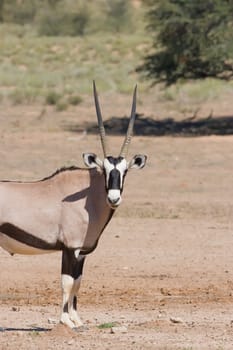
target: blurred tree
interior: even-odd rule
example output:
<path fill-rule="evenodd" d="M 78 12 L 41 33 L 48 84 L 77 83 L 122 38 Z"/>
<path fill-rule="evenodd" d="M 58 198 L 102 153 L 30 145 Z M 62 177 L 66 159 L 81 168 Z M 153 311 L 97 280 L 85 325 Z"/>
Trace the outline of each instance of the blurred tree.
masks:
<path fill-rule="evenodd" d="M 76 1 L 78 0 L 69 1 L 69 5 L 68 7 L 66 1 L 56 0 L 48 0 L 49 7 L 42 11 L 41 12 L 37 19 L 39 35 L 56 36 L 64 35 L 69 36 L 82 36 L 84 35 L 90 19 L 90 13 L 88 9 L 88 5 L 83 1 Z"/>
<path fill-rule="evenodd" d="M 222 79 L 231 79 L 233 76 L 233 32 L 232 28 L 233 20 L 233 0 L 145 0 L 147 12 L 146 17 L 148 22 L 147 29 L 151 33 L 153 41 L 151 53 L 144 57 L 144 63 L 136 70 L 143 73 L 147 78 L 152 79 L 154 83 L 159 82 L 164 82 L 169 85 L 175 83 L 179 78 L 188 79 L 196 79 L 210 77 L 214 77 Z"/>
<path fill-rule="evenodd" d="M 48 0 L 48 5 L 52 8 L 56 8 L 57 4 L 62 0 Z"/>
<path fill-rule="evenodd" d="M 3 19 L 4 22 L 10 22 L 24 25 L 26 23 L 31 23 L 33 22 L 36 15 L 37 9 L 37 0 L 6 0 L 8 1 L 3 1 L 2 9 Z"/>
<path fill-rule="evenodd" d="M 132 7 L 130 2 L 123 0 L 107 0 L 106 3 L 106 12 L 107 22 L 110 29 L 115 32 L 119 32 L 125 29 L 125 27 L 130 25 L 131 16 L 130 15 Z"/>
<path fill-rule="evenodd" d="M 3 16 L 4 1 L 5 0 L 0 0 L 0 22 L 3 22 L 4 17 Z"/>

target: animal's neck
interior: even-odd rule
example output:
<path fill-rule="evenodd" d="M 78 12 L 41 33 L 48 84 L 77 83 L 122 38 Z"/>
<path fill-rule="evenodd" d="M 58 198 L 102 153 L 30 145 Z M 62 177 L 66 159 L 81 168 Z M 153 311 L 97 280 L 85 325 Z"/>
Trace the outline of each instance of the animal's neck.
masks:
<path fill-rule="evenodd" d="M 90 170 L 90 186 L 89 190 L 90 190 L 87 200 L 86 204 L 86 208 L 89 214 L 89 219 L 90 219 L 89 223 L 88 230 L 84 244 L 84 248 L 88 253 L 95 249 L 97 245 L 100 236 L 104 230 L 114 214 L 114 210 L 109 207 L 106 201 L 106 197 L 105 182 L 104 175 L 99 173 L 95 170 Z"/>

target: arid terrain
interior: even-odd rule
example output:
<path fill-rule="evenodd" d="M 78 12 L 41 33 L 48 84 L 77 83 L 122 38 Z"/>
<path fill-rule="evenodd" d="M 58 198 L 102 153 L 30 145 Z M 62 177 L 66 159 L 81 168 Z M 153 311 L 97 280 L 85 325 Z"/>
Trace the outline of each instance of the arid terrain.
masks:
<path fill-rule="evenodd" d="M 233 349 L 233 136 L 177 137 L 150 137 L 138 136 L 133 138 L 129 156 L 140 153 L 149 155 L 147 166 L 139 171 L 131 171 L 127 176 L 122 204 L 106 229 L 97 248 L 87 259 L 79 299 L 79 312 L 87 328 L 84 332 L 76 333 L 59 324 L 61 299 L 60 276 L 61 253 L 36 256 L 11 256 L 0 248 L 0 350 L 17 349 L 31 350 L 40 349 L 109 349 L 224 350 Z M 31 106 L 0 106 L 0 157 L 1 161 L 0 174 L 1 179 L 36 180 L 45 177 L 61 166 L 77 165 L 82 166 L 82 152 L 87 151 L 101 153 L 98 135 L 91 135 L 82 128 L 76 133 L 68 130 L 67 126 L 96 120 L 93 104 L 91 99 L 68 111 L 55 113 L 52 107 L 42 108 Z M 105 118 L 113 114 L 120 116 L 127 114 L 131 101 L 127 98 L 110 98 L 104 97 L 102 105 Z M 109 142 L 114 154 L 118 153 L 123 136 L 112 136 Z M 114 323 L 119 327 L 114 334 L 108 326 Z M 150 110 L 142 107 L 144 113 L 153 114 L 154 106 Z M 230 99 L 225 112 L 229 113 Z M 207 105 L 204 110 L 210 111 Z"/>

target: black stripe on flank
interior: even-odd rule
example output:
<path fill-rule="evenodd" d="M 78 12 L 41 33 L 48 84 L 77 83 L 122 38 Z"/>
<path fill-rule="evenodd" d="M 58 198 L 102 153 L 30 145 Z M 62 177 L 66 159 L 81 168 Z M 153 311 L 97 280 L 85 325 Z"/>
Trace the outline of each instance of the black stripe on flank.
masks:
<path fill-rule="evenodd" d="M 14 239 L 19 242 L 27 245 L 34 248 L 44 250 L 62 250 L 64 245 L 60 242 L 53 243 L 49 243 L 45 241 L 40 238 L 38 238 L 12 224 L 8 223 L 3 223 L 5 224 L 0 225 L 0 232 L 1 232 L 11 238 Z"/>

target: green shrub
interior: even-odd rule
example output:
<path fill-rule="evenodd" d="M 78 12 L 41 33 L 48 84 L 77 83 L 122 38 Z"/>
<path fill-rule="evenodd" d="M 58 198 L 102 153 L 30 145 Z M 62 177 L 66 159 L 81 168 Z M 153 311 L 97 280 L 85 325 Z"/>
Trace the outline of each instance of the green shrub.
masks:
<path fill-rule="evenodd" d="M 132 18 L 131 13 L 133 12 L 133 8 L 130 2 L 129 1 L 121 0 L 107 0 L 106 13 L 106 18 L 105 22 L 106 24 L 106 28 L 114 32 L 121 32 L 125 30 L 126 28 L 131 29 L 132 27 Z"/>
<path fill-rule="evenodd" d="M 68 100 L 69 104 L 73 105 L 77 105 L 81 103 L 82 101 L 82 97 L 81 97 L 77 95 L 72 95 L 68 97 Z"/>
<path fill-rule="evenodd" d="M 14 105 L 23 104 L 30 104 L 35 102 L 36 100 L 37 102 L 38 95 L 38 91 L 35 89 L 28 87 L 26 88 L 16 88 L 13 90 L 8 94 L 6 96 Z"/>
<path fill-rule="evenodd" d="M 181 79 L 199 79 L 209 77 L 213 77 L 221 79 L 226 79 L 233 78 L 233 59 L 232 61 L 233 50 L 232 43 L 233 39 L 232 24 L 233 2 L 226 0 L 187 1 L 183 0 L 147 0 L 148 10 L 147 14 L 148 24 L 148 29 L 153 39 L 152 49 L 149 55 L 145 56 L 143 65 L 137 69 L 143 72 L 147 78 L 154 80 L 154 82 L 159 82 L 163 81 L 167 84 L 172 84 Z"/>
<path fill-rule="evenodd" d="M 84 36 L 86 28 L 88 24 L 90 15 L 88 10 L 86 6 L 83 6 L 69 12 L 69 11 L 62 9 L 58 9 L 55 11 L 51 10 L 51 9 L 44 12 L 39 16 L 37 20 L 38 26 L 38 31 L 39 35 L 52 36 L 58 36 L 62 35 L 67 36 Z"/>
<path fill-rule="evenodd" d="M 51 105 L 56 105 L 59 101 L 61 97 L 61 93 L 60 95 L 59 93 L 55 91 L 52 91 L 48 92 L 48 93 L 46 97 L 46 104 Z"/>
<path fill-rule="evenodd" d="M 6 22 L 10 22 L 23 25 L 27 23 L 29 23 L 33 22 L 34 18 L 35 18 L 38 6 L 36 0 L 25 0 L 21 1 L 13 0 L 9 0 L 4 2 L 5 3 L 1 5 L 2 11 L 2 21 Z"/>
<path fill-rule="evenodd" d="M 56 106 L 56 110 L 59 111 L 63 111 L 67 109 L 68 107 L 68 103 L 66 101 L 62 100 L 61 100 L 57 102 Z"/>

